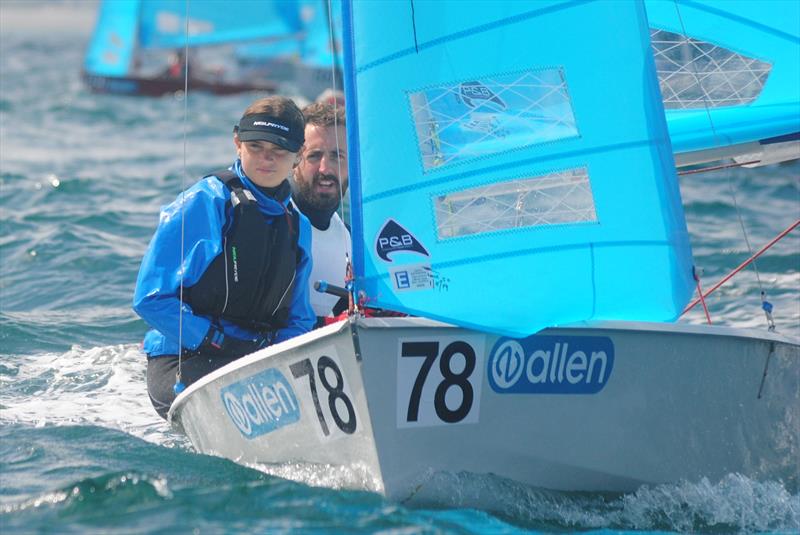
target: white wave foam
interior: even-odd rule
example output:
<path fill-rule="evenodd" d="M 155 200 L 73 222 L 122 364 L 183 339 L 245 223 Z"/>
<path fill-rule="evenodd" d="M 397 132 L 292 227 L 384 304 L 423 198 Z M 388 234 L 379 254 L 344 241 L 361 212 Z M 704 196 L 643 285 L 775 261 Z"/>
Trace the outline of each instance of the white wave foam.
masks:
<path fill-rule="evenodd" d="M 119 430 L 156 444 L 168 446 L 188 446 L 185 437 L 175 434 L 154 411 L 148 398 L 145 375 L 147 360 L 137 345 L 117 345 L 87 349 L 76 346 L 62 354 L 19 355 L 4 360 L 4 366 L 17 373 L 0 375 L 0 404 L 4 407 L 0 416 L 3 421 L 37 426 L 94 425 Z"/>
<path fill-rule="evenodd" d="M 248 463 L 247 466 L 270 475 L 316 487 L 325 487 L 338 490 L 343 489 L 349 489 L 366 490 L 374 492 L 382 492 L 383 488 L 381 480 L 375 476 L 366 464 L 356 464 L 345 466 L 293 462 L 295 463 L 266 464 L 256 463 Z"/>
<path fill-rule="evenodd" d="M 464 473 L 434 473 L 406 503 L 417 506 L 473 507 L 493 512 L 515 523 L 541 529 L 543 523 L 561 529 L 600 529 L 698 531 L 708 530 L 794 532 L 800 531 L 800 494 L 792 495 L 779 481 L 758 482 L 737 474 L 730 474 L 715 484 L 705 478 L 695 483 L 686 482 L 643 487 L 634 493 L 622 495 L 607 493 L 566 493 L 528 487 L 493 475 L 480 475 Z"/>

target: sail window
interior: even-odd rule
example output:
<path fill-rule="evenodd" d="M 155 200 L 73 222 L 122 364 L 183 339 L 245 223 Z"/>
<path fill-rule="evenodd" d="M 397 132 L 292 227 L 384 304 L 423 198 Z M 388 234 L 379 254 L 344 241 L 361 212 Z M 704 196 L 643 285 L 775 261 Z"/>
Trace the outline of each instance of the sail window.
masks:
<path fill-rule="evenodd" d="M 770 63 L 741 55 L 719 46 L 660 29 L 651 28 L 651 40 L 664 106 L 668 109 L 682 109 L 729 106 L 747 104 L 755 100 L 761 92 L 772 67 Z"/>
<path fill-rule="evenodd" d="M 416 92 L 409 93 L 409 97 L 424 171 L 428 172 L 437 168 L 532 145 L 578 136 L 578 132 L 563 71 L 559 68 L 527 71 L 489 76 L 427 88 Z"/>
<path fill-rule="evenodd" d="M 594 201 L 586 166 L 534 177 L 529 177 L 480 186 L 435 197 L 435 208 L 438 237 L 444 239 L 468 235 L 527 227 L 597 221 Z"/>

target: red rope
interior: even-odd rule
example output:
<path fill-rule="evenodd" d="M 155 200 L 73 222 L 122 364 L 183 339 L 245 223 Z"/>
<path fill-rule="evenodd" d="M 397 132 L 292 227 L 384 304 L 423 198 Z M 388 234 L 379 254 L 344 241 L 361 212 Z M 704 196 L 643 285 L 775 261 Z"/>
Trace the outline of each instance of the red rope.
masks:
<path fill-rule="evenodd" d="M 693 275 L 696 282 L 696 286 L 700 301 L 701 301 L 708 325 L 712 324 L 712 323 L 702 290 L 699 276 L 697 273 L 696 269 L 693 268 Z"/>
<path fill-rule="evenodd" d="M 700 302 L 702 301 L 705 307 L 704 299 L 721 286 L 737 273 L 753 261 L 795 228 L 800 224 L 800 219 L 798 219 L 758 251 L 723 278 L 704 294 L 700 292 L 700 296 L 690 303 L 684 310 L 681 315 L 681 316 L 685 314 Z"/>

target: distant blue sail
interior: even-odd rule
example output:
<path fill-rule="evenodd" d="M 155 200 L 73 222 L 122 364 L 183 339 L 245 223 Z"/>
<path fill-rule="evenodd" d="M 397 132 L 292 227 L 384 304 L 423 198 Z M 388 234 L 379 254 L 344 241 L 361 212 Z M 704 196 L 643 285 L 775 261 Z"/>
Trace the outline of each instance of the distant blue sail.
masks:
<path fill-rule="evenodd" d="M 800 2 L 779 0 L 739 1 L 721 0 L 646 0 L 647 14 L 653 33 L 652 38 L 673 147 L 676 153 L 681 153 L 769 139 L 800 132 Z"/>
<path fill-rule="evenodd" d="M 305 36 L 301 46 L 301 56 L 303 63 L 310 66 L 321 67 L 342 66 L 341 49 L 341 0 L 303 0 L 301 7 L 301 16 L 303 20 Z"/>
<path fill-rule="evenodd" d="M 188 39 L 186 35 L 187 0 L 148 0 L 142 4 L 139 39 L 139 45 L 143 48 L 180 48 L 187 44 L 191 47 L 267 38 L 286 37 L 301 30 L 301 24 L 297 7 L 299 0 L 235 0 L 205 0 L 188 2 Z"/>
<path fill-rule="evenodd" d="M 243 45 L 237 48 L 237 58 L 244 63 L 266 62 L 273 59 L 290 57 L 307 66 L 329 68 L 334 64 L 340 68 L 342 64 L 341 51 L 341 0 L 297 0 L 292 6 L 289 2 L 279 5 L 284 17 L 296 17 L 296 23 L 292 28 L 296 38 L 276 42 L 256 43 Z M 331 39 L 333 33 L 333 44 Z"/>
<path fill-rule="evenodd" d="M 372 305 L 488 331 L 523 337 L 551 325 L 599 319 L 674 320 L 692 294 L 691 253 L 642 2 L 571 1 L 503 2 L 417 1 L 413 2 L 345 2 L 343 17 L 355 283 Z"/>
<path fill-rule="evenodd" d="M 137 42 L 138 23 L 141 0 L 118 0 L 112 2 L 108 1 L 101 4 L 98 13 L 96 28 L 91 40 L 85 57 L 84 70 L 89 73 L 104 76 L 123 76 L 127 74 L 130 68 Z"/>

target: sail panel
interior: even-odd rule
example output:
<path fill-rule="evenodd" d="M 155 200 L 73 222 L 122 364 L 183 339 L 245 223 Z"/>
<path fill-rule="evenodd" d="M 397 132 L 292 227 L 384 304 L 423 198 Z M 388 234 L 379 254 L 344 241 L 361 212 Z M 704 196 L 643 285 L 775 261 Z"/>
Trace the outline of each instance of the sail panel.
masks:
<path fill-rule="evenodd" d="M 655 36 L 653 45 L 662 68 L 660 73 L 670 133 L 675 153 L 681 153 L 756 141 L 800 131 L 800 2 L 769 0 L 757 2 L 721 0 L 646 0 L 647 15 Z"/>
<path fill-rule="evenodd" d="M 533 3 L 440 1 L 405 3 L 346 2 L 344 16 L 355 284 L 375 306 L 420 315 L 483 330 L 523 337 L 551 325 L 594 319 L 672 320 L 680 313 L 692 290 L 690 250 L 642 3 L 555 1 Z M 608 57 L 615 57 L 616 72 L 608 72 Z"/>
<path fill-rule="evenodd" d="M 84 69 L 87 73 L 100 76 L 123 76 L 127 74 L 133 59 L 137 36 L 140 5 L 140 0 L 119 0 L 114 2 L 105 2 L 101 4 L 94 32 L 87 51 L 84 62 Z"/>

